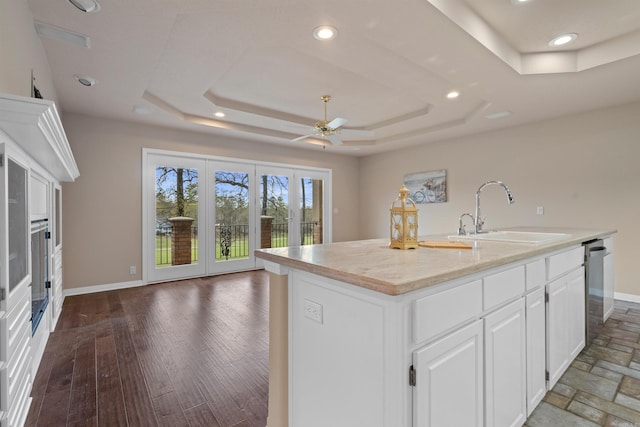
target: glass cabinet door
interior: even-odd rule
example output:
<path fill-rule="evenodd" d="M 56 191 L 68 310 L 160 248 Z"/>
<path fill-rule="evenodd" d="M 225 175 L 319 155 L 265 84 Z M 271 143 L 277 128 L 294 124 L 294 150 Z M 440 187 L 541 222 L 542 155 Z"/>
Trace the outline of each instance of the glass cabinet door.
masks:
<path fill-rule="evenodd" d="M 9 292 L 13 291 L 28 275 L 28 243 L 29 233 L 27 185 L 28 185 L 28 171 L 17 163 L 9 158 L 7 164 L 8 183 L 7 187 L 8 221 L 8 233 L 9 263 L 8 267 L 9 277 Z"/>

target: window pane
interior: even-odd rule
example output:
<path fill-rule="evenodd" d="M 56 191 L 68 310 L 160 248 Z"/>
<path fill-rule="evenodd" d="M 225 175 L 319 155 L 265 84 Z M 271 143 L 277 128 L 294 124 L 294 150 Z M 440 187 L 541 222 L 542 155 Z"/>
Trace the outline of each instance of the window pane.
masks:
<path fill-rule="evenodd" d="M 216 204 L 215 245 L 216 261 L 247 259 L 249 254 L 249 174 L 242 172 L 235 172 L 215 171 L 215 196 Z"/>
<path fill-rule="evenodd" d="M 284 176 L 270 175 L 265 174 L 260 177 L 261 238 L 261 248 L 272 248 L 289 246 L 289 197 L 288 193 L 289 181 L 288 177 Z"/>
<path fill-rule="evenodd" d="M 301 245 L 319 244 L 323 243 L 323 195 L 323 181 L 309 178 L 301 178 L 300 207 L 300 225 Z"/>
<path fill-rule="evenodd" d="M 197 230 L 198 216 L 198 169 L 163 166 L 156 168 L 156 184 L 155 189 L 156 211 L 156 237 L 155 241 L 156 267 L 163 267 L 175 265 L 198 264 Z"/>

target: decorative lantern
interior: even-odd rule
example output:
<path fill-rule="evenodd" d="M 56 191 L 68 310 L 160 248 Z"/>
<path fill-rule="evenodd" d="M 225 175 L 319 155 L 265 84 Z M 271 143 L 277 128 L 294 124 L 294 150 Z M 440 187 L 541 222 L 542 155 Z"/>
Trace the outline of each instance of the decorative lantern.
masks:
<path fill-rule="evenodd" d="M 408 197 L 409 191 L 404 184 L 399 191 L 399 197 L 393 203 L 390 210 L 390 248 L 405 249 L 414 249 L 418 248 L 418 219 L 417 214 L 418 210 L 414 201 Z"/>

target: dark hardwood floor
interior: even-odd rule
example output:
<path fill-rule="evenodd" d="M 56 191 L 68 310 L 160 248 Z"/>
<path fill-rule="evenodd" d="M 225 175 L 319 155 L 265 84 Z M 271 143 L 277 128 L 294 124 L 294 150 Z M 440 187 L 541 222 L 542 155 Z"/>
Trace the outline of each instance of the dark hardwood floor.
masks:
<path fill-rule="evenodd" d="M 33 399 L 26 426 L 157 426 L 260 427 L 266 426 L 268 391 L 268 276 L 263 270 L 181 281 L 122 290 L 67 297 L 56 330 L 50 336 L 32 391 Z"/>

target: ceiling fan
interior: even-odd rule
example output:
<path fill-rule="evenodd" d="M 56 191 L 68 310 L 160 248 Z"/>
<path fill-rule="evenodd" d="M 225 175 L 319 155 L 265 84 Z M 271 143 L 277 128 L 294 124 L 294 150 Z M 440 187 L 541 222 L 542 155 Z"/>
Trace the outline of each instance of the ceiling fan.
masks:
<path fill-rule="evenodd" d="M 311 137 L 322 137 L 327 139 L 334 145 L 341 145 L 343 142 L 341 136 L 341 134 L 347 135 L 372 136 L 373 132 L 367 130 L 347 129 L 341 129 L 342 126 L 347 123 L 347 119 L 337 117 L 329 122 L 327 118 L 327 104 L 331 99 L 331 95 L 324 95 L 320 97 L 324 104 L 324 120 L 315 123 L 312 133 L 301 136 L 291 140 L 293 142 L 302 140 Z"/>

